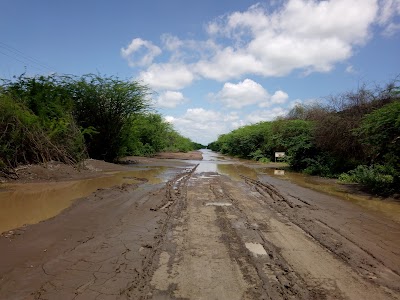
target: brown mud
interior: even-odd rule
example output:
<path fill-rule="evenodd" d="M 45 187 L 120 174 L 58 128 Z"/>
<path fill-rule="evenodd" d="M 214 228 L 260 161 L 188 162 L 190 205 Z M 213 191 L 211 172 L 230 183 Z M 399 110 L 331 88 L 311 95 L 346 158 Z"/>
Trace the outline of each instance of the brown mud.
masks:
<path fill-rule="evenodd" d="M 202 156 L 201 152 L 197 151 L 191 151 L 186 153 L 174 152 L 164 152 L 158 153 L 155 157 L 155 158 L 168 159 L 174 159 L 193 160 L 202 160 Z"/>
<path fill-rule="evenodd" d="M 173 159 L 142 160 L 135 166 L 141 168 L 163 168 L 159 183 L 142 180 L 100 190 L 75 202 L 60 214 L 43 222 L 14 230 L 14 234 L 0 237 L 0 299 L 400 299 L 400 223 L 384 214 L 336 197 L 300 186 L 288 180 L 262 172 L 254 165 L 220 156 L 203 150 L 204 159 L 200 161 L 190 160 L 185 162 Z"/>

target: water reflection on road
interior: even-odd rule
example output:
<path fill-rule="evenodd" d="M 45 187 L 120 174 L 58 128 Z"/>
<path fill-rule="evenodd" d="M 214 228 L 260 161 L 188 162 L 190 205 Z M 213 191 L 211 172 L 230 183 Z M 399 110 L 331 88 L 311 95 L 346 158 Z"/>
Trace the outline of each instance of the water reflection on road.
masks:
<path fill-rule="evenodd" d="M 129 171 L 107 173 L 100 177 L 58 182 L 32 183 L 13 184 L 5 185 L 0 192 L 0 233 L 27 224 L 33 224 L 49 218 L 53 217 L 69 206 L 77 199 L 86 197 L 97 190 L 125 184 L 131 184 L 147 182 L 152 184 L 156 184 L 167 180 L 161 176 L 167 167 L 157 167 L 155 168 L 145 168 Z"/>
<path fill-rule="evenodd" d="M 252 178 L 253 179 L 257 179 L 257 172 L 255 168 L 251 166 L 251 161 L 232 158 L 227 157 L 220 154 L 203 148 L 202 152 L 203 158 L 196 170 L 197 173 L 208 172 L 215 172 L 224 175 L 228 176 L 235 180 L 240 180 L 242 179 L 241 175 Z"/>

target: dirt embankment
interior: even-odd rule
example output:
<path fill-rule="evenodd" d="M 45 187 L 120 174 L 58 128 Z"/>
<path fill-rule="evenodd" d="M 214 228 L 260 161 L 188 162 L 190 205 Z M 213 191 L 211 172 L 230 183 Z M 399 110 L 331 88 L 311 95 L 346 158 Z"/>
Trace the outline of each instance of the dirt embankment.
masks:
<path fill-rule="evenodd" d="M 0 183 L 11 182 L 9 183 L 26 182 L 38 182 L 53 181 L 74 180 L 99 176 L 102 176 L 106 172 L 128 171 L 129 169 L 126 164 L 154 164 L 160 159 L 200 160 L 202 160 L 202 155 L 200 151 L 191 151 L 186 153 L 180 152 L 163 152 L 158 154 L 153 157 L 140 157 L 134 156 L 126 157 L 121 159 L 122 164 L 116 164 L 94 159 L 88 159 L 75 166 L 61 163 L 53 161 L 46 164 L 28 165 L 21 166 L 16 168 L 15 172 L 18 177 L 17 179 L 9 179 L 0 177 Z"/>
<path fill-rule="evenodd" d="M 174 152 L 164 152 L 158 153 L 155 157 L 155 158 L 168 159 L 174 159 L 193 160 L 202 160 L 202 155 L 200 151 L 191 151 L 186 153 Z"/>

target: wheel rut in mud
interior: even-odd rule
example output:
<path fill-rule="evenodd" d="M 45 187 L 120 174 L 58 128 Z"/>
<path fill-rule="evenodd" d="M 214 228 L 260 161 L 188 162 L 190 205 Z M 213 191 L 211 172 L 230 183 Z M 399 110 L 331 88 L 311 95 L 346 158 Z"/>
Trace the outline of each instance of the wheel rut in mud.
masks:
<path fill-rule="evenodd" d="M 185 209 L 179 211 L 179 217 L 172 219 L 166 237 L 158 255 L 158 264 L 149 283 L 151 287 L 145 298 L 160 299 L 319 299 L 399 299 L 398 274 L 377 258 L 337 230 L 311 215 L 307 218 L 297 214 L 302 210 L 309 212 L 318 212 L 320 208 L 309 200 L 283 193 L 272 184 L 243 176 L 243 182 L 233 181 L 216 173 L 195 173 L 188 179 L 186 197 L 181 197 L 181 201 L 186 201 Z"/>
<path fill-rule="evenodd" d="M 171 231 L 172 220 L 179 218 L 183 209 L 185 209 L 186 205 L 187 182 L 197 167 L 197 164 L 196 166 L 181 173 L 176 176 L 171 180 L 167 182 L 164 191 L 165 195 L 161 203 L 156 207 L 149 208 L 153 211 L 162 211 L 166 216 L 157 222 L 160 224 L 160 229 L 154 237 L 155 242 L 146 247 L 144 257 L 140 271 L 136 270 L 137 272 L 136 276 L 134 279 L 125 290 L 120 292 L 132 299 L 138 299 L 147 298 L 149 294 L 151 294 L 150 282 L 155 268 L 155 258 L 160 255 L 161 248 L 165 242 L 167 232 Z"/>
<path fill-rule="evenodd" d="M 269 183 L 256 180 L 243 176 L 246 183 L 253 187 L 262 195 L 265 202 L 270 208 L 286 216 L 292 223 L 296 225 L 309 235 L 322 246 L 342 260 L 344 263 L 348 264 L 357 272 L 366 279 L 399 292 L 400 288 L 399 284 L 400 278 L 398 269 L 392 268 L 392 265 L 386 263 L 379 257 L 352 240 L 340 231 L 340 228 L 335 228 L 327 224 L 321 216 L 318 219 L 311 215 L 311 217 L 306 215 L 299 219 L 299 210 L 318 210 L 318 208 L 305 201 L 300 198 L 290 194 L 284 195 L 274 186 Z"/>
<path fill-rule="evenodd" d="M 0 247 L 3 255 L 0 261 L 0 299 L 126 299 L 131 294 L 131 290 L 144 291 L 152 271 L 153 261 L 169 227 L 170 219 L 176 217 L 176 213 L 184 208 L 185 202 L 179 200 L 185 195 L 186 182 L 195 168 L 188 168 L 183 171 L 179 171 L 175 177 L 163 185 L 146 185 L 144 181 L 136 185 L 129 185 L 99 190 L 91 196 L 81 200 L 58 216 L 54 218 L 25 228 L 20 234 L 8 238 L 0 236 Z"/>

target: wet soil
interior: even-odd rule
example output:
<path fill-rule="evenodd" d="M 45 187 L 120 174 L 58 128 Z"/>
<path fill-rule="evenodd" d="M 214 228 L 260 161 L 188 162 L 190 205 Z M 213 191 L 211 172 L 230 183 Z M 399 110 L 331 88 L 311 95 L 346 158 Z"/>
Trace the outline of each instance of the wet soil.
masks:
<path fill-rule="evenodd" d="M 400 299 L 400 222 L 376 210 L 301 186 L 288 180 L 260 170 L 260 166 L 220 156 L 203 150 L 203 161 L 167 159 L 143 160 L 134 166 L 141 168 L 162 168 L 161 181 L 142 180 L 100 190 L 75 202 L 60 214 L 43 222 L 14 230 L 14 234 L 0 237 L 0 299 Z"/>
<path fill-rule="evenodd" d="M 201 152 L 197 151 L 190 151 L 186 153 L 174 152 L 164 152 L 158 153 L 155 157 L 155 158 L 168 159 L 174 159 L 193 160 L 202 160 L 203 157 L 202 156 Z"/>

